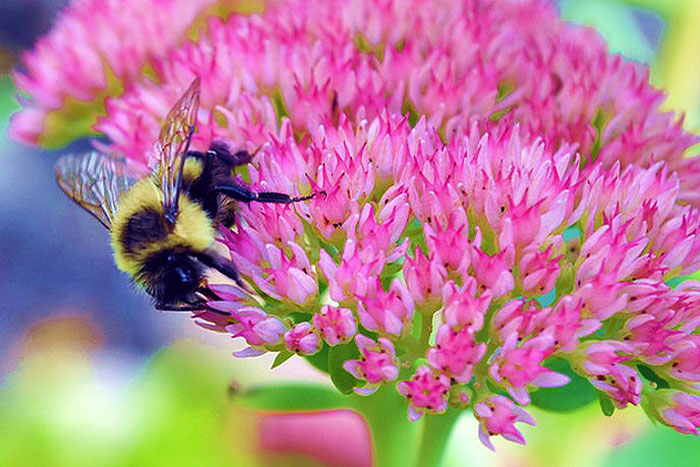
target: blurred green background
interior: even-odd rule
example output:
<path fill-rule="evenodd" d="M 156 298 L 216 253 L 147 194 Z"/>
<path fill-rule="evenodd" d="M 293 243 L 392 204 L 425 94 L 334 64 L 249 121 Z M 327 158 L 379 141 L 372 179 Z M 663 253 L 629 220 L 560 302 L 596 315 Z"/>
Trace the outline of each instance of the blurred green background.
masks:
<path fill-rule="evenodd" d="M 51 467 L 313 465 L 329 464 L 327 457 L 296 454 L 294 445 L 270 446 L 260 440 L 261 415 L 235 404 L 236 388 L 285 379 L 324 380 L 296 358 L 271 373 L 266 358 L 237 361 L 229 354 L 239 347 L 228 338 L 199 330 L 186 316 L 153 312 L 142 294 L 131 289 L 126 278 L 113 267 L 106 231 L 90 217 L 85 215 L 59 192 L 53 181 L 52 165 L 60 153 L 88 147 L 84 140 L 60 151 L 48 152 L 10 142 L 6 135 L 8 116 L 18 107 L 8 71 L 19 63 L 19 57 L 48 27 L 65 0 L 3 0 L 0 9 L 0 296 L 3 323 L 0 327 L 0 467 L 41 466 Z M 495 455 L 479 444 L 474 419 L 462 417 L 452 437 L 445 464 L 451 466 L 663 466 L 696 465 L 700 456 L 700 441 L 665 428 L 651 426 L 639 408 L 620 411 L 606 419 L 595 404 L 564 415 L 532 410 L 540 426 L 523 428 L 528 447 L 497 441 Z M 700 118 L 700 0 L 560 0 L 556 2 L 565 20 L 594 26 L 607 39 L 612 50 L 651 65 L 653 83 L 669 90 L 667 108 L 685 112 L 687 130 L 698 131 Z M 336 458 L 330 465 L 354 465 L 351 459 Z"/>

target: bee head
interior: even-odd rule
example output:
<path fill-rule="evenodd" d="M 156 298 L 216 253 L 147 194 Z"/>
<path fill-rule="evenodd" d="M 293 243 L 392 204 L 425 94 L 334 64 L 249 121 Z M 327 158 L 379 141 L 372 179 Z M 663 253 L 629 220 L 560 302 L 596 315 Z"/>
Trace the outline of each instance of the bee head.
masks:
<path fill-rule="evenodd" d="M 178 290 L 189 290 L 196 289 L 200 279 L 196 263 L 190 258 L 184 256 L 179 258 L 173 258 L 169 268 L 166 268 L 163 274 L 163 281 L 166 289 L 174 292 Z"/>
<path fill-rule="evenodd" d="M 195 294 L 204 276 L 204 268 L 197 260 L 186 253 L 170 250 L 164 250 L 148 259 L 142 274 L 142 279 L 145 283 L 147 292 L 151 295 L 160 303 L 189 303 L 195 299 Z"/>

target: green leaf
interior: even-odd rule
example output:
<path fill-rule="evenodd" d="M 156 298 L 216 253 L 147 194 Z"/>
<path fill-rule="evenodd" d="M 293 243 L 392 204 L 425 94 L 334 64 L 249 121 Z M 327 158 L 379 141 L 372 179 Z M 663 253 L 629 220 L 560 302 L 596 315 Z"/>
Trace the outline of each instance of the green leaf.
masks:
<path fill-rule="evenodd" d="M 571 368 L 569 362 L 560 357 L 551 357 L 545 361 L 545 366 L 559 373 L 567 375 L 571 381 L 566 386 L 551 388 L 542 388 L 533 393 L 531 397 L 533 405 L 548 410 L 559 412 L 565 412 L 574 410 L 584 406 L 593 401 L 596 397 L 596 391 L 589 381 L 575 373 Z"/>
<path fill-rule="evenodd" d="M 506 115 L 511 111 L 513 107 L 509 106 L 504 109 L 494 112 L 489 116 L 489 120 L 495 122 L 496 122 L 502 118 Z"/>
<path fill-rule="evenodd" d="M 306 313 L 297 311 L 295 311 L 288 314 L 287 317 L 291 318 L 294 323 L 297 324 L 303 322 L 309 322 L 312 315 L 310 313 Z"/>
<path fill-rule="evenodd" d="M 596 138 L 592 145 L 591 149 L 590 162 L 595 162 L 598 155 L 602 147 L 602 137 L 605 127 L 606 123 L 606 119 L 605 115 L 603 111 L 599 110 L 594 117 L 592 124 L 596 131 Z"/>
<path fill-rule="evenodd" d="M 285 362 L 294 355 L 294 353 L 287 350 L 283 350 L 278 353 L 273 362 L 271 366 L 271 370 L 279 366 Z"/>
<path fill-rule="evenodd" d="M 410 101 L 407 99 L 405 99 L 401 111 L 402 115 L 408 114 L 409 124 L 411 127 L 415 127 L 420 117 L 420 115 L 416 109 Z"/>
<path fill-rule="evenodd" d="M 610 417 L 614 413 L 615 409 L 614 405 L 609 397 L 601 392 L 598 393 L 600 406 L 602 411 L 605 416 Z"/>
<path fill-rule="evenodd" d="M 329 373 L 328 366 L 328 360 L 329 346 L 324 344 L 324 345 L 320 351 L 313 355 L 309 355 L 303 356 L 313 367 L 325 373 Z"/>
<path fill-rule="evenodd" d="M 240 407 L 268 412 L 311 412 L 335 410 L 349 407 L 349 401 L 332 388 L 318 384 L 298 383 L 287 383 L 289 384 L 268 385 L 256 387 L 234 397 L 232 402 Z"/>
<path fill-rule="evenodd" d="M 277 118 L 278 125 L 281 124 L 282 119 L 289 116 L 289 115 L 283 95 L 280 91 L 276 91 L 272 94 L 271 99 Z"/>
<path fill-rule="evenodd" d="M 318 296 L 321 297 L 325 294 L 328 288 L 328 283 L 322 279 L 320 275 L 318 277 Z"/>
<path fill-rule="evenodd" d="M 384 290 L 388 290 L 392 282 L 399 272 L 402 271 L 402 267 L 403 261 L 398 261 L 391 263 L 387 264 L 382 271 L 380 278 L 381 283 Z"/>
<path fill-rule="evenodd" d="M 656 374 L 653 369 L 648 366 L 642 364 L 638 364 L 637 367 L 641 375 L 647 380 L 655 384 L 657 389 L 671 388 L 668 382 Z"/>
<path fill-rule="evenodd" d="M 328 369 L 332 382 L 341 393 L 346 394 L 352 393 L 353 387 L 358 386 L 360 382 L 346 371 L 342 366 L 345 361 L 359 358 L 359 351 L 354 341 L 351 341 L 350 343 L 333 347 L 329 349 Z"/>
<path fill-rule="evenodd" d="M 506 79 L 498 83 L 498 88 L 497 101 L 499 102 L 509 95 L 517 89 L 517 84 L 515 81 Z"/>
<path fill-rule="evenodd" d="M 687 280 L 698 280 L 697 276 L 697 272 L 691 275 L 679 276 L 671 278 L 666 281 L 665 281 L 668 286 L 672 288 L 676 288 L 678 285 Z"/>

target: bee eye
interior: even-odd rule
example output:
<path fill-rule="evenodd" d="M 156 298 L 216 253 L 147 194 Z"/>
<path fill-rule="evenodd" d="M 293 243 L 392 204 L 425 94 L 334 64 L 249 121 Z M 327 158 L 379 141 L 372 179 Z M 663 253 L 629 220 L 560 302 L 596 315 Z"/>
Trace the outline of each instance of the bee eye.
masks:
<path fill-rule="evenodd" d="M 163 280 L 167 297 L 180 298 L 189 295 L 196 289 L 199 282 L 199 274 L 193 265 L 180 263 L 180 264 L 171 265 L 164 274 Z"/>
<path fill-rule="evenodd" d="M 189 268 L 187 269 L 186 269 L 182 267 L 176 267 L 173 272 L 176 277 L 177 277 L 179 282 L 184 283 L 190 283 L 192 280 L 193 276 L 192 272 Z"/>

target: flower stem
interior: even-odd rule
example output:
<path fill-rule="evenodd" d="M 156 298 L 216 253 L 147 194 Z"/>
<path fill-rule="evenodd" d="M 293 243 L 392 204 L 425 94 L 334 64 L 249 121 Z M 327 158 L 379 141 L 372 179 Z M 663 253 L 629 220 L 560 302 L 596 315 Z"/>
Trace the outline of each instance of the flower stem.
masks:
<path fill-rule="evenodd" d="M 417 457 L 416 466 L 432 466 L 437 467 L 441 466 L 451 431 L 462 412 L 454 409 L 449 409 L 445 414 L 439 415 L 425 415 L 424 418 L 422 434 L 418 453 Z"/>
<path fill-rule="evenodd" d="M 426 415 L 418 422 L 409 422 L 405 401 L 392 386 L 383 386 L 370 397 L 351 395 L 351 406 L 363 416 L 369 428 L 372 444 L 372 465 L 380 467 L 420 467 L 424 466 L 439 467 L 442 462 L 450 433 L 462 411 L 451 409 L 443 415 Z"/>
<path fill-rule="evenodd" d="M 414 448 L 420 435 L 420 423 L 410 422 L 407 415 L 407 408 L 405 400 L 396 390 L 393 386 L 384 386 L 371 396 L 367 397 L 353 395 L 351 404 L 364 418 L 368 426 L 372 443 L 372 455 L 373 465 L 379 467 L 408 467 L 416 465 L 416 452 Z"/>

